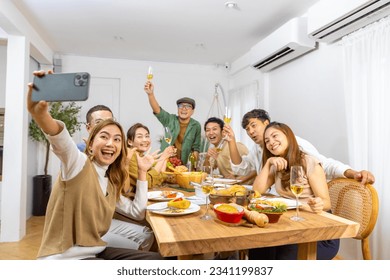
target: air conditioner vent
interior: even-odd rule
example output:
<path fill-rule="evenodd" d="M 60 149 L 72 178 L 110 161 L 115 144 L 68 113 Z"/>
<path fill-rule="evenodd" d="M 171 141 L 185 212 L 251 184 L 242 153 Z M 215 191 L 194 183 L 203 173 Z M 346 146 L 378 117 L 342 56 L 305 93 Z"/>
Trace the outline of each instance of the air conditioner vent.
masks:
<path fill-rule="evenodd" d="M 354 31 L 390 14 L 390 0 L 378 0 L 374 1 L 360 0 L 352 0 L 344 2 L 341 2 L 333 0 L 322 0 L 310 8 L 308 14 L 308 22 L 309 36 L 317 41 L 330 43 Z"/>
<path fill-rule="evenodd" d="M 255 68 L 260 69 L 281 58 L 285 56 L 294 51 L 294 50 L 288 47 L 287 47 L 266 59 L 252 66 Z"/>
<path fill-rule="evenodd" d="M 264 72 L 269 71 L 302 55 L 307 52 L 312 51 L 315 47 L 315 41 L 307 36 L 307 18 L 294 18 L 283 25 L 264 39 L 262 40 L 251 49 L 250 53 L 252 61 L 251 66 Z"/>

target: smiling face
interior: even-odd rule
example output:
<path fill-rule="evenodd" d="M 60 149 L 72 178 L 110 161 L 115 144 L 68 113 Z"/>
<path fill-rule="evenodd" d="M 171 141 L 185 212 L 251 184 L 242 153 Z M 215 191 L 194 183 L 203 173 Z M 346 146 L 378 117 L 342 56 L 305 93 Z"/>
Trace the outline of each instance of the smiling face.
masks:
<path fill-rule="evenodd" d="M 219 124 L 214 122 L 210 122 L 206 125 L 205 130 L 205 134 L 210 143 L 213 144 L 216 148 L 220 142 L 222 138 L 222 132 L 221 128 Z"/>
<path fill-rule="evenodd" d="M 263 137 L 265 128 L 269 123 L 269 121 L 267 120 L 263 122 L 260 119 L 256 118 L 250 118 L 248 122 L 248 124 L 245 128 L 246 131 L 248 136 L 257 144 L 261 146 L 263 145 Z"/>
<path fill-rule="evenodd" d="M 145 128 L 141 127 L 139 128 L 137 128 L 135 132 L 134 140 L 128 140 L 128 144 L 133 147 L 137 148 L 137 151 L 140 152 L 147 152 L 149 149 L 151 144 L 150 135 L 148 131 Z"/>
<path fill-rule="evenodd" d="M 179 119 L 181 122 L 185 122 L 189 121 L 194 112 L 194 110 L 191 104 L 187 103 L 181 103 L 179 104 L 178 105 L 178 115 Z"/>
<path fill-rule="evenodd" d="M 288 149 L 288 143 L 287 136 L 280 130 L 274 127 L 269 127 L 265 132 L 264 136 L 264 140 L 266 148 L 274 155 L 277 156 L 282 156 L 282 157 L 286 156 Z"/>
<path fill-rule="evenodd" d="M 112 164 L 117 158 L 121 152 L 123 142 L 121 130 L 117 125 L 111 124 L 105 126 L 98 131 L 96 133 L 91 141 L 89 145 L 89 149 L 92 153 L 94 161 L 98 164 L 102 166 L 106 166 Z"/>

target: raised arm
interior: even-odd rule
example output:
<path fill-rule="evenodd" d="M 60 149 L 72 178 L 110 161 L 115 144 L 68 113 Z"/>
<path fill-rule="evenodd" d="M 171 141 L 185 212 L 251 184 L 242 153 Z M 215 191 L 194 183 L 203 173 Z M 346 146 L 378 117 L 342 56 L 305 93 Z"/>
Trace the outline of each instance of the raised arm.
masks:
<path fill-rule="evenodd" d="M 144 90 L 147 94 L 148 95 L 149 103 L 152 109 L 154 114 L 159 114 L 160 112 L 160 106 L 158 102 L 155 97 L 154 92 L 154 86 L 152 82 L 150 81 L 148 81 L 145 83 Z"/>

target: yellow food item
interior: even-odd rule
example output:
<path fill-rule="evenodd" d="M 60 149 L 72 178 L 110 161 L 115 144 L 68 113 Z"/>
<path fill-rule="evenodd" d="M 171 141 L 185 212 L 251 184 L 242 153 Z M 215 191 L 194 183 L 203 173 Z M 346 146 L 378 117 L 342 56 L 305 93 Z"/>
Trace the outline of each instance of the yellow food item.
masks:
<path fill-rule="evenodd" d="M 167 203 L 167 206 L 173 208 L 182 209 L 186 209 L 190 207 L 191 203 L 191 202 L 185 199 L 181 198 L 177 198 L 177 199 L 172 200 Z"/>
<path fill-rule="evenodd" d="M 260 227 L 265 227 L 269 222 L 268 216 L 262 213 L 260 213 L 256 211 L 252 211 L 245 209 L 244 210 L 244 216 L 250 223 L 255 224 Z"/>
<path fill-rule="evenodd" d="M 260 192 L 256 191 L 254 191 L 254 196 L 252 197 L 256 198 L 260 198 L 261 196 Z"/>
<path fill-rule="evenodd" d="M 221 189 L 216 192 L 216 194 L 220 195 L 229 196 L 242 196 L 246 195 L 247 191 L 245 187 L 240 185 L 233 185 L 228 188 L 225 189 Z"/>
<path fill-rule="evenodd" d="M 222 204 L 215 208 L 219 211 L 226 213 L 237 213 L 239 212 L 237 208 L 231 205 L 227 204 Z"/>
<path fill-rule="evenodd" d="M 175 169 L 176 172 L 187 172 L 188 170 L 188 168 L 187 167 L 183 165 L 178 165 L 180 166 L 176 166 Z"/>

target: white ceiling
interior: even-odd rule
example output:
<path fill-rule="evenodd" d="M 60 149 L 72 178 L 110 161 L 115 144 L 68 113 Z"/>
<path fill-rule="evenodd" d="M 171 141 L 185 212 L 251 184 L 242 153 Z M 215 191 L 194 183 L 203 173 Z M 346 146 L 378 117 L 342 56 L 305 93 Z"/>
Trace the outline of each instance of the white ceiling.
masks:
<path fill-rule="evenodd" d="M 198 64 L 221 64 L 230 63 L 248 51 L 254 45 L 291 18 L 302 15 L 318 0 L 235 0 L 239 9 L 228 9 L 225 5 L 226 0 L 11 0 L 29 20 L 56 53 L 99 57 Z"/>

